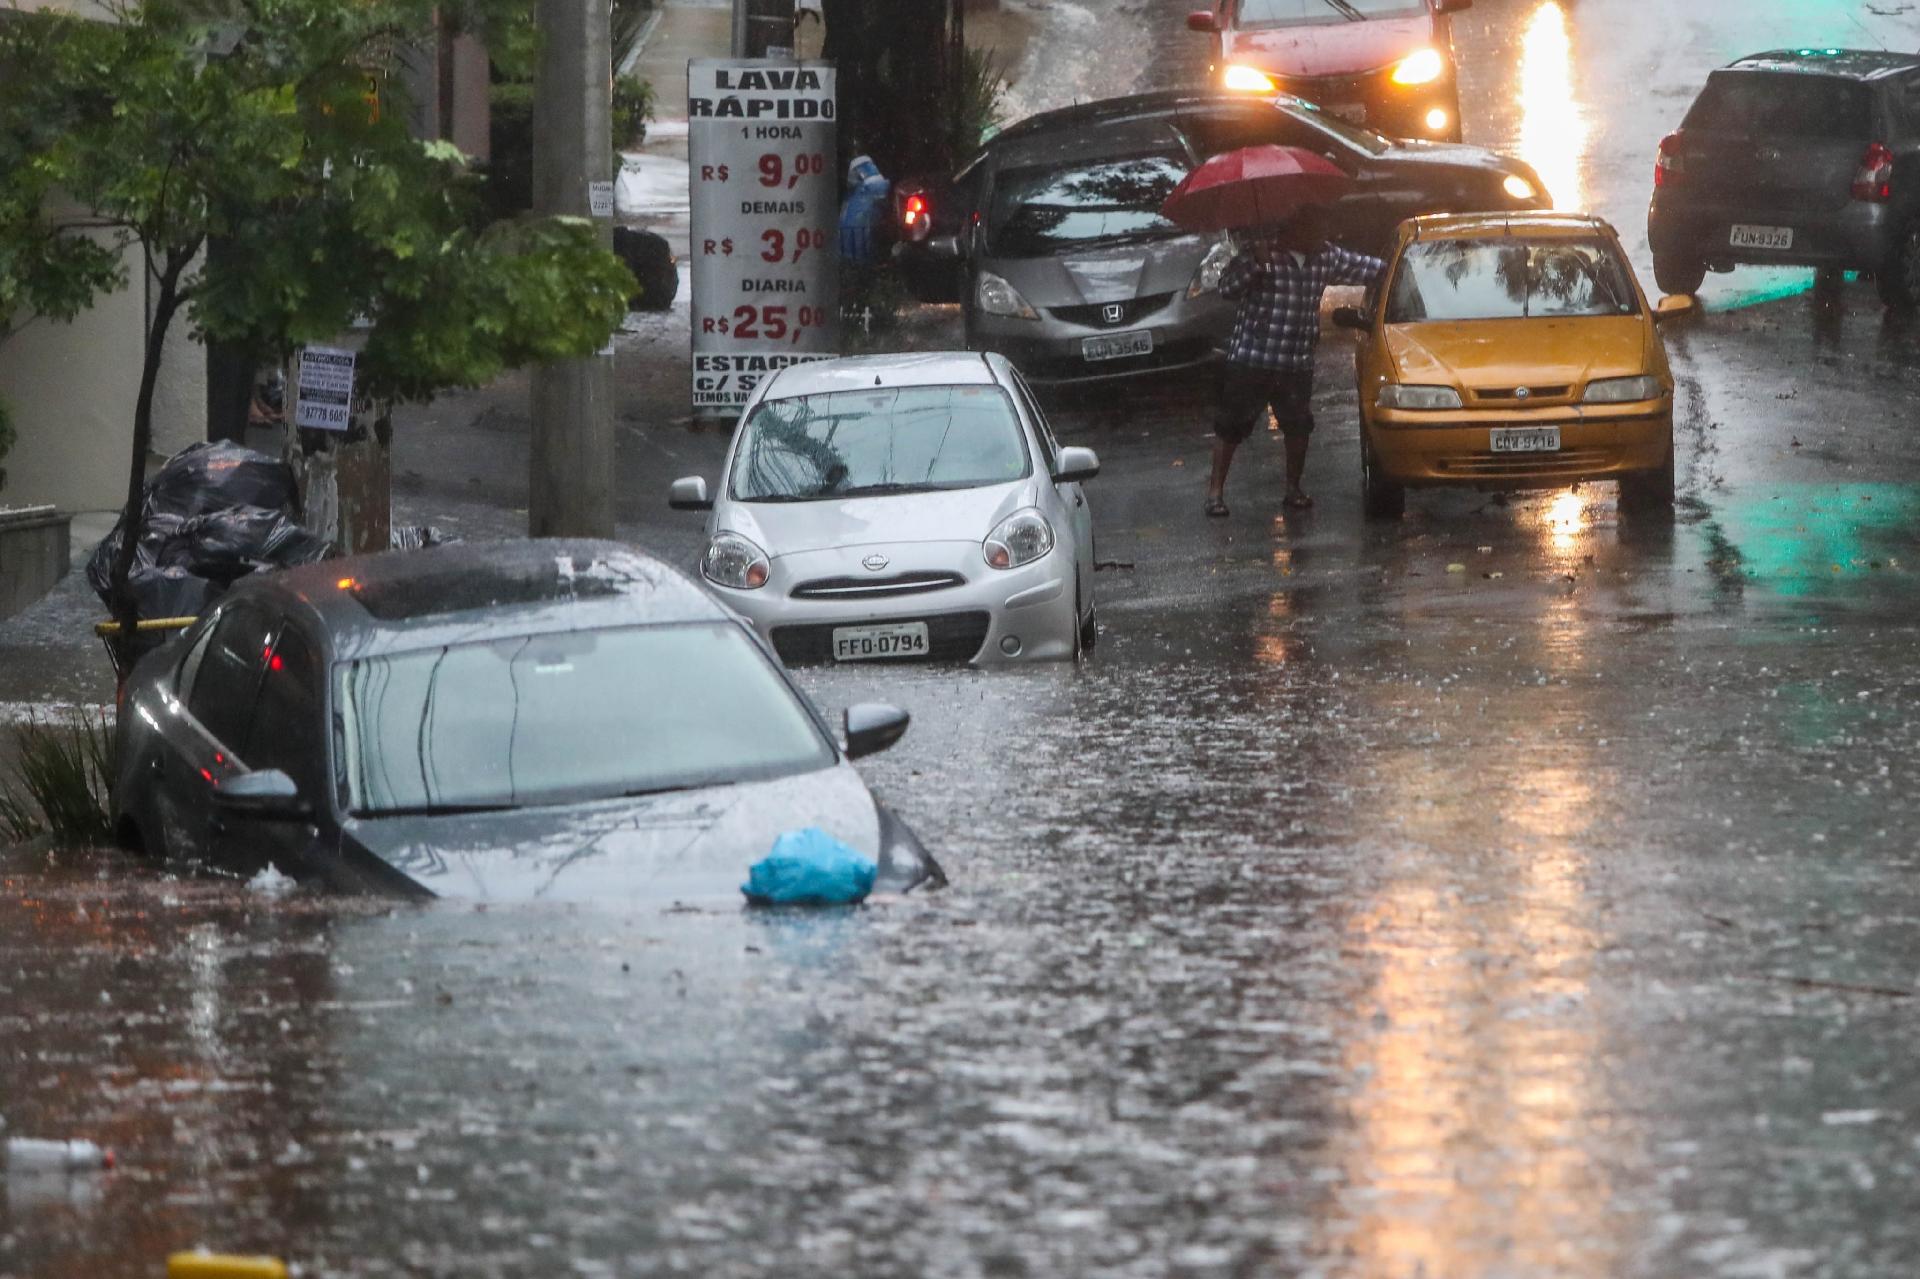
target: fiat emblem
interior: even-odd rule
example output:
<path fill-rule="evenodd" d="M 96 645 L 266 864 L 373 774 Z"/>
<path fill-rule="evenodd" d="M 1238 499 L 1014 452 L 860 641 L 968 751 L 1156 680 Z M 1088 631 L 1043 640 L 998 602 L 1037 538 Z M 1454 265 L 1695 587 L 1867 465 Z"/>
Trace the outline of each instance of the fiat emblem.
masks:
<path fill-rule="evenodd" d="M 1122 304 L 1108 304 L 1103 307 L 1102 315 L 1105 322 L 1111 324 L 1121 323 L 1124 318 L 1124 308 Z"/>
<path fill-rule="evenodd" d="M 877 572 L 884 570 L 890 562 L 886 556 L 875 553 L 862 560 L 862 565 L 870 571 Z"/>
<path fill-rule="evenodd" d="M 1517 388 L 1515 395 L 1516 399 L 1524 400 L 1530 398 L 1531 392 L 1529 388 L 1525 386 Z"/>

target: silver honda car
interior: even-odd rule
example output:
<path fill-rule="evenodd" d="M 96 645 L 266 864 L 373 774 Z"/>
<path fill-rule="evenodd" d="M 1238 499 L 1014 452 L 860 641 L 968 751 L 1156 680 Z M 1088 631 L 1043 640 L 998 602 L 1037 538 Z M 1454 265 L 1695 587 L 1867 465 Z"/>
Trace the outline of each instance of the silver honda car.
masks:
<path fill-rule="evenodd" d="M 761 383 L 745 410 L 728 451 L 718 492 L 710 492 L 704 476 L 675 481 L 669 500 L 674 509 L 711 511 L 701 574 L 790 664 L 869 661 L 993 662 L 1076 658 L 1095 641 L 1092 522 L 1082 484 L 1099 473 L 1092 450 L 1060 447 L 1025 382 L 1004 357 L 973 353 L 928 353 L 838 359 L 792 366 Z"/>
<path fill-rule="evenodd" d="M 1069 135 L 1054 133 L 1002 147 L 991 162 L 982 221 L 970 228 L 971 286 L 964 300 L 967 346 L 1004 354 L 1036 381 L 1065 382 L 1111 378 L 1187 367 L 1214 361 L 1231 320 L 1232 305 L 1218 294 L 1218 285 L 1232 252 L 1224 235 L 1186 232 L 1159 215 L 1160 204 L 1196 163 L 1187 140 L 1166 120 L 1126 121 Z"/>

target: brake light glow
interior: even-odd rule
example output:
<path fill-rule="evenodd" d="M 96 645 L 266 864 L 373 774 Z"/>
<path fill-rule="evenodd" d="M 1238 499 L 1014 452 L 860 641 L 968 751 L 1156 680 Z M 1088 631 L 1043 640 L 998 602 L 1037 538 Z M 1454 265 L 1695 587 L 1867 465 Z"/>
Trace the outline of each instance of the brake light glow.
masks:
<path fill-rule="evenodd" d="M 1656 188 L 1677 184 L 1677 180 L 1685 173 L 1684 158 L 1680 148 L 1679 134 L 1672 134 L 1663 139 L 1659 145 L 1654 178 Z"/>
<path fill-rule="evenodd" d="M 1278 89 L 1278 81 L 1263 71 L 1246 65 L 1233 64 L 1226 67 L 1222 75 L 1222 87 L 1229 91 L 1259 93 L 1275 93 Z"/>
<path fill-rule="evenodd" d="M 927 213 L 927 203 L 923 195 L 915 194 L 908 197 L 905 203 L 902 219 L 905 226 L 911 229 L 917 225 Z"/>
<path fill-rule="evenodd" d="M 1884 202 L 1892 198 L 1891 180 L 1894 166 L 1894 154 L 1884 143 L 1874 142 L 1867 147 L 1851 185 L 1851 196 L 1856 201 Z"/>

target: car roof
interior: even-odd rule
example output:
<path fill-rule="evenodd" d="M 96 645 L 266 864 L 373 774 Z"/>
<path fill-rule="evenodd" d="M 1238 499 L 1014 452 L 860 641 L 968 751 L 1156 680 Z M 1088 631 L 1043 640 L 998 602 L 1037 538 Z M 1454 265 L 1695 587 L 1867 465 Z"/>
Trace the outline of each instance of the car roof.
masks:
<path fill-rule="evenodd" d="M 463 543 L 343 558 L 247 577 L 228 594 L 228 601 L 251 600 L 279 608 L 330 637 L 337 655 L 349 658 L 459 642 L 619 626 L 671 624 L 731 620 L 729 611 L 688 575 L 657 558 L 624 543 L 586 539 L 520 539 L 507 541 Z"/>
<path fill-rule="evenodd" d="M 1595 214 L 1551 211 L 1524 211 L 1508 213 L 1493 212 L 1425 215 L 1409 220 L 1402 236 L 1410 240 L 1451 239 L 1496 234 L 1521 235 L 1544 238 L 1570 238 L 1615 233 L 1609 223 Z"/>
<path fill-rule="evenodd" d="M 782 370 L 766 384 L 761 401 L 876 387 L 900 387 L 997 384 L 1003 380 L 980 352 L 944 351 L 856 356 L 800 363 Z"/>
<path fill-rule="evenodd" d="M 1184 112 L 1224 106 L 1246 107 L 1264 104 L 1279 109 L 1302 106 L 1301 101 L 1288 95 L 1257 96 L 1220 90 L 1197 91 L 1173 89 L 1115 97 L 1058 108 L 1029 116 L 996 134 L 988 143 L 989 150 L 1043 132 L 1080 130 L 1091 124 L 1141 117 L 1172 117 Z"/>
<path fill-rule="evenodd" d="M 1185 142 L 1171 120 L 1163 117 L 1129 118 L 1089 121 L 1071 129 L 1046 131 L 1017 137 L 994 149 L 995 164 L 1000 168 L 1055 164 L 1172 149 L 1185 152 Z"/>
<path fill-rule="evenodd" d="M 1734 62 L 1724 70 L 1783 72 L 1865 80 L 1870 80 L 1905 71 L 1920 70 L 1920 55 L 1906 54 L 1877 50 L 1826 48 L 1797 48 L 1776 50 L 1750 55 Z"/>

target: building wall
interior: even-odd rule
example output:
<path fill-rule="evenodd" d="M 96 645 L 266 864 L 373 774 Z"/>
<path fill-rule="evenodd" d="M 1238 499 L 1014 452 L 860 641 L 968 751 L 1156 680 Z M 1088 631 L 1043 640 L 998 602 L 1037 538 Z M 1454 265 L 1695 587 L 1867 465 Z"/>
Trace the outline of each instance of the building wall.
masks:
<path fill-rule="evenodd" d="M 127 255 L 132 285 L 104 298 L 69 324 L 31 322 L 0 344 L 0 394 L 10 405 L 18 438 L 6 461 L 10 479 L 0 501 L 12 505 L 51 503 L 69 512 L 114 509 L 124 502 L 134 406 L 138 392 L 147 323 L 147 301 L 137 253 Z M 155 451 L 161 457 L 205 435 L 205 362 L 203 349 L 187 335 L 185 322 L 176 321 L 178 331 L 171 337 L 155 399 Z"/>

